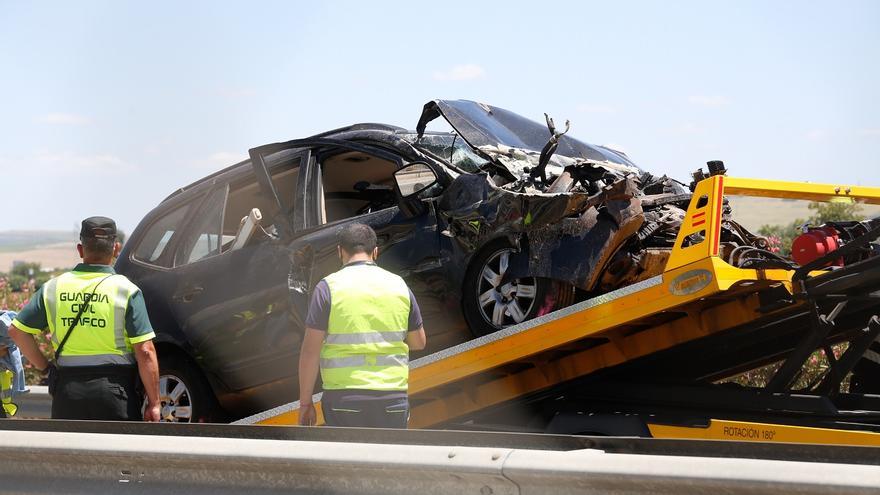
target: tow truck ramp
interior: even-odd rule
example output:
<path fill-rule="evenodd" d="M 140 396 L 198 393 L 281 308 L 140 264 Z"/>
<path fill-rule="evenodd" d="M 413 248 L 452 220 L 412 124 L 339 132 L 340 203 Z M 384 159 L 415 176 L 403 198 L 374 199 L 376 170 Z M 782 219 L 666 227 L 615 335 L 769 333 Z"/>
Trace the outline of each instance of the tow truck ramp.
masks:
<path fill-rule="evenodd" d="M 819 201 L 855 201 L 880 205 L 880 188 L 743 179 L 715 175 L 698 183 L 663 274 L 413 361 L 410 374 L 411 428 L 440 428 L 617 435 L 863 445 L 880 445 L 880 395 L 840 393 L 840 385 L 880 332 L 880 255 L 830 272 L 821 268 L 831 259 L 878 239 L 878 229 L 799 270 L 784 267 L 736 268 L 722 259 L 721 239 L 725 194 Z M 760 389 L 713 384 L 720 379 L 778 360 L 781 364 L 767 385 Z M 810 390 L 792 390 L 808 356 L 823 348 L 830 361 L 829 369 Z M 242 424 L 281 425 L 297 424 L 297 401 L 238 421 Z M 848 341 L 847 351 L 836 360 L 830 345 Z"/>

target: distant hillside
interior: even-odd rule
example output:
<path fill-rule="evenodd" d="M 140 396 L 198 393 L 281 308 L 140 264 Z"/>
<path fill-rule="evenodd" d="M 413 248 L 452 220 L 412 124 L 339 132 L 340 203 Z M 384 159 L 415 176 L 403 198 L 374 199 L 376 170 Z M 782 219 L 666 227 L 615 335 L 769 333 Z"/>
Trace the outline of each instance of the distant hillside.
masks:
<path fill-rule="evenodd" d="M 38 262 L 45 269 L 69 268 L 75 265 L 79 260 L 76 249 L 77 233 L 70 231 L 6 231 L 0 232 L 0 272 L 9 272 L 14 262 Z"/>
<path fill-rule="evenodd" d="M 754 197 L 731 196 L 728 197 L 733 213 L 733 219 L 751 231 L 756 233 L 759 228 L 764 225 L 787 225 L 796 220 L 800 219 L 805 220 L 816 213 L 808 208 L 809 201 Z M 880 217 L 880 206 L 874 205 L 862 205 L 861 213 L 868 218 Z"/>
<path fill-rule="evenodd" d="M 0 252 L 7 251 L 21 251 L 34 248 L 66 242 L 75 242 L 77 239 L 77 232 L 69 231 L 35 230 L 33 231 L 0 231 Z"/>

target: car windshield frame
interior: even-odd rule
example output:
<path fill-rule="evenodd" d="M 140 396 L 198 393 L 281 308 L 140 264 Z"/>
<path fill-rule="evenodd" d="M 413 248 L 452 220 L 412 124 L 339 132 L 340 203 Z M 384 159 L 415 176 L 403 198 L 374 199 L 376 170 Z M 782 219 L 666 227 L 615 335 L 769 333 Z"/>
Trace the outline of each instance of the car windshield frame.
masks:
<path fill-rule="evenodd" d="M 505 109 L 467 100 L 433 100 L 425 105 L 416 129 L 418 133 L 424 133 L 427 123 L 439 117 L 447 121 L 459 136 L 463 138 L 474 150 L 484 151 L 502 146 L 510 148 L 526 150 L 537 153 L 542 150 L 550 138 L 550 133 L 547 126 Z M 555 154 L 578 160 L 585 160 L 595 162 L 609 162 L 642 170 L 621 152 L 602 146 L 589 144 L 565 134 L 559 140 Z"/>
<path fill-rule="evenodd" d="M 480 173 L 484 167 L 492 162 L 481 155 L 465 140 L 455 132 L 426 132 L 420 138 L 416 132 L 400 133 L 402 138 L 420 151 L 425 153 L 451 167 L 461 173 Z M 448 143 L 442 143 L 445 139 Z M 431 143 L 432 140 L 438 144 Z"/>

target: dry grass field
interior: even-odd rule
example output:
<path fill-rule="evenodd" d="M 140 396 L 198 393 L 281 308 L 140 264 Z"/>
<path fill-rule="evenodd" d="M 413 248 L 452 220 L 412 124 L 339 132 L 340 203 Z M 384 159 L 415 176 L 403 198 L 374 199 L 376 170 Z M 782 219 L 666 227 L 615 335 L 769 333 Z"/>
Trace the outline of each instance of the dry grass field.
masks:
<path fill-rule="evenodd" d="M 0 272 L 8 272 L 15 261 L 34 262 L 40 263 L 42 269 L 51 269 L 68 268 L 74 266 L 79 260 L 76 249 L 76 242 L 64 242 L 32 247 L 18 250 L 0 251 Z"/>
<path fill-rule="evenodd" d="M 752 197 L 732 196 L 728 198 L 733 211 L 733 219 L 751 231 L 756 233 L 762 225 L 788 225 L 798 219 L 806 219 L 815 214 L 815 211 L 809 209 L 807 201 Z M 880 217 L 880 206 L 874 205 L 862 205 L 861 214 L 868 218 Z"/>

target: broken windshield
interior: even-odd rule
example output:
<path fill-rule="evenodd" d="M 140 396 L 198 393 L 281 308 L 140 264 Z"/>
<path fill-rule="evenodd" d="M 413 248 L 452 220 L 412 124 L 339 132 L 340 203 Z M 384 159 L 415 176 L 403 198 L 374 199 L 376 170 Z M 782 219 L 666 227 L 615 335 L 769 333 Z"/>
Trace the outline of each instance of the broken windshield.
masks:
<path fill-rule="evenodd" d="M 403 138 L 421 150 L 430 154 L 448 163 L 461 171 L 472 173 L 479 172 L 489 161 L 476 154 L 470 146 L 460 137 L 454 133 L 439 133 L 435 134 L 427 133 L 419 139 L 416 133 L 402 134 Z"/>
<path fill-rule="evenodd" d="M 546 126 L 504 109 L 466 100 L 437 100 L 426 104 L 417 131 L 424 128 L 425 124 L 442 114 L 453 128 L 476 148 L 503 146 L 534 151 L 540 151 L 551 136 Z M 557 154 L 564 156 L 595 161 L 609 161 L 633 167 L 633 163 L 620 154 L 603 147 L 588 144 L 568 136 L 560 138 Z"/>

